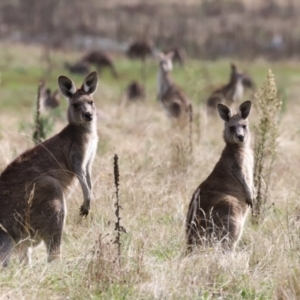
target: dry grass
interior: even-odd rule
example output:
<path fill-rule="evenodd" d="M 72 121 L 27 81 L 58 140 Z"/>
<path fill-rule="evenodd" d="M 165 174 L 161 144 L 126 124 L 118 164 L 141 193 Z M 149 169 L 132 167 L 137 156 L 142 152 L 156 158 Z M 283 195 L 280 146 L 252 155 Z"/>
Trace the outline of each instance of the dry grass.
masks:
<path fill-rule="evenodd" d="M 93 169 L 94 198 L 90 216 L 84 220 L 79 218 L 79 208 L 82 201 L 82 194 L 78 185 L 67 200 L 68 211 L 63 238 L 61 261 L 46 264 L 46 252 L 43 245 L 33 249 L 33 266 L 20 266 L 15 255 L 9 268 L 0 271 L 0 299 L 300 299 L 299 272 L 299 230 L 298 185 L 300 178 L 298 167 L 300 152 L 298 117 L 300 113 L 297 96 L 300 79 L 299 65 L 280 64 L 272 66 L 278 85 L 283 85 L 288 92 L 288 101 L 280 122 L 279 151 L 270 190 L 272 205 L 267 212 L 263 223 L 256 227 L 248 223 L 235 255 L 220 254 L 214 249 L 196 253 L 189 257 L 184 256 L 185 245 L 184 224 L 188 203 L 195 188 L 208 175 L 218 158 L 223 147 L 222 134 L 222 121 L 218 119 L 199 122 L 201 134 L 196 129 L 193 133 L 193 154 L 188 151 L 188 135 L 182 136 L 173 129 L 158 103 L 154 102 L 155 92 L 154 64 L 150 69 L 149 93 L 147 102 L 121 109 L 118 105 L 121 86 L 127 82 L 125 63 L 120 60 L 121 78 L 119 82 L 113 81 L 109 74 L 104 74 L 95 97 L 96 105 L 109 116 L 107 121 L 99 121 L 99 146 Z M 15 46 L 11 49 L 13 67 L 3 71 L 1 87 L 0 134 L 0 171 L 18 154 L 32 145 L 31 132 L 28 128 L 20 132 L 20 122 L 33 122 L 33 114 L 36 86 L 42 72 L 39 59 L 39 51 Z M 114 240 L 114 212 L 115 192 L 113 170 L 113 159 L 115 152 L 119 155 L 120 178 L 120 195 L 122 207 L 122 224 L 128 232 L 121 234 L 122 248 L 122 268 L 116 264 L 117 249 Z M 227 80 L 228 61 L 208 65 L 214 83 L 222 82 L 222 76 Z M 187 81 L 183 71 L 174 69 L 174 76 L 190 94 L 198 95 L 191 85 L 199 79 Z M 267 74 L 268 66 L 262 61 L 248 66 L 259 81 Z M 57 117 L 54 132 L 58 132 L 66 123 L 65 117 Z M 20 65 L 28 72 L 24 83 L 18 72 Z M 196 111 L 203 112 L 203 107 L 196 104 L 203 100 L 193 99 Z M 257 119 L 253 110 L 250 120 L 253 127 Z M 54 55 L 57 63 L 62 60 L 63 55 L 58 53 Z M 28 87 L 28 95 L 20 93 L 20 87 Z M 187 72 L 191 72 L 196 61 L 187 65 Z M 58 67 L 51 82 L 63 71 Z M 28 56 L 29 51 L 32 55 L 28 62 L 21 59 Z M 74 77 L 78 83 L 82 79 Z"/>

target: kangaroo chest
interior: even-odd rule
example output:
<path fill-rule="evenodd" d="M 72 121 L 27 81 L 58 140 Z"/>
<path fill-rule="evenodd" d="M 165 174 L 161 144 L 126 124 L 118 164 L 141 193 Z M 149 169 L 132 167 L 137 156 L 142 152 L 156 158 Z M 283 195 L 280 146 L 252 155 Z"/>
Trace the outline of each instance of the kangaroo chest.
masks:
<path fill-rule="evenodd" d="M 237 161 L 235 163 L 240 169 L 247 182 L 251 187 L 253 183 L 253 167 L 254 163 L 252 151 L 251 149 L 246 149 L 237 157 Z"/>
<path fill-rule="evenodd" d="M 159 98 L 159 100 L 163 100 L 164 97 L 170 88 L 171 84 L 167 77 L 160 71 L 158 74 L 157 81 L 157 94 Z"/>
<path fill-rule="evenodd" d="M 93 160 L 95 154 L 97 149 L 98 139 L 98 137 L 96 136 L 92 136 L 89 140 L 84 147 L 83 158 L 82 156 L 83 161 L 82 162 L 83 166 L 84 166 L 88 165 L 91 160 Z"/>
<path fill-rule="evenodd" d="M 244 89 L 242 82 L 242 80 L 238 80 L 235 86 L 235 87 L 233 95 L 233 101 L 236 102 L 241 101 L 243 97 Z"/>

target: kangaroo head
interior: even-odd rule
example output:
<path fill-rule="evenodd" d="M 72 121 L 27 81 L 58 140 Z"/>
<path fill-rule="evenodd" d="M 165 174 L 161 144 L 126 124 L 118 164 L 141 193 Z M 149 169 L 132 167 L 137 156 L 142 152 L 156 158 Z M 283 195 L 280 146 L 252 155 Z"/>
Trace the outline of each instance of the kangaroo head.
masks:
<path fill-rule="evenodd" d="M 243 144 L 248 141 L 250 137 L 250 133 L 248 125 L 248 121 L 247 119 L 250 113 L 251 107 L 251 101 L 246 101 L 240 105 L 238 113 L 233 116 L 229 107 L 223 104 L 219 103 L 217 107 L 221 119 L 225 121 L 224 135 L 224 139 L 226 143 L 233 144 Z"/>
<path fill-rule="evenodd" d="M 160 68 L 164 73 L 168 73 L 168 72 L 172 71 L 173 67 L 172 58 L 173 60 L 174 52 L 170 52 L 166 54 L 165 54 L 161 52 L 158 55 L 159 60 L 159 64 Z"/>
<path fill-rule="evenodd" d="M 69 123 L 78 124 L 82 124 L 89 123 L 96 119 L 96 111 L 92 97 L 95 92 L 97 88 L 98 80 L 98 76 L 97 72 L 91 72 L 85 79 L 82 84 L 81 88 L 77 89 L 73 81 L 65 76 L 58 76 L 58 85 L 61 92 L 69 101 L 68 112 L 68 117 Z"/>
<path fill-rule="evenodd" d="M 238 80 L 242 80 L 243 78 L 243 73 L 238 70 L 235 64 L 232 63 L 231 65 L 231 69 L 230 80 L 232 82 L 237 82 Z"/>

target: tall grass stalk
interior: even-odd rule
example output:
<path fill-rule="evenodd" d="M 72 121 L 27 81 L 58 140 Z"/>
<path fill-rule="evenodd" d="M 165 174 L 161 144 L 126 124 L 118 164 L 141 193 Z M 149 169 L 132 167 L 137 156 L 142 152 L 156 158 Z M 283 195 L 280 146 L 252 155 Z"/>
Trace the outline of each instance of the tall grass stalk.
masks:
<path fill-rule="evenodd" d="M 277 142 L 278 132 L 277 117 L 282 105 L 277 96 L 277 90 L 274 76 L 271 70 L 269 70 L 266 80 L 261 88 L 255 96 L 256 99 L 253 106 L 255 107 L 259 116 L 259 122 L 255 129 L 255 137 L 254 154 L 255 158 L 254 165 L 254 183 L 256 190 L 256 197 L 253 208 L 253 219 L 254 223 L 258 223 L 263 218 L 263 214 L 267 204 L 270 200 L 270 193 L 269 189 L 271 180 L 271 174 L 277 154 Z"/>
<path fill-rule="evenodd" d="M 115 154 L 114 159 L 114 180 L 116 191 L 116 196 L 115 209 L 116 207 L 115 213 L 116 219 L 115 226 L 115 230 L 117 233 L 115 241 L 115 243 L 117 246 L 117 252 L 119 268 L 121 265 L 121 232 L 126 232 L 126 231 L 122 225 L 121 227 L 121 223 L 120 210 L 122 207 L 120 206 L 119 195 L 119 182 L 120 176 L 118 162 L 118 158 L 117 154 Z"/>
<path fill-rule="evenodd" d="M 36 145 L 42 142 L 43 131 L 41 119 L 40 117 L 41 101 L 42 90 L 44 86 L 44 82 L 40 82 L 38 86 L 36 103 L 36 107 L 35 124 L 35 129 L 33 135 L 33 139 Z"/>

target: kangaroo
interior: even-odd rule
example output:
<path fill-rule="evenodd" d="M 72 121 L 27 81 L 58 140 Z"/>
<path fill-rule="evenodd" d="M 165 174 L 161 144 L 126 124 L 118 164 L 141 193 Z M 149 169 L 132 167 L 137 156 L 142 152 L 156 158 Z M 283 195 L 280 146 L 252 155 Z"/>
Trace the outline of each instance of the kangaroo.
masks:
<path fill-rule="evenodd" d="M 143 100 L 145 95 L 145 91 L 144 86 L 139 83 L 140 82 L 133 80 L 135 81 L 130 82 L 126 89 L 126 95 L 128 99 L 128 100 L 133 101 L 139 100 Z"/>
<path fill-rule="evenodd" d="M 66 211 L 65 204 L 65 197 L 75 178 L 79 180 L 83 192 L 84 200 L 80 210 L 80 216 L 86 216 L 89 212 L 92 193 L 91 176 L 92 163 L 96 152 L 98 140 L 97 131 L 96 109 L 91 95 L 97 90 L 98 76 L 96 72 L 92 72 L 83 82 L 82 87 L 77 90 L 72 80 L 65 76 L 58 76 L 58 85 L 62 94 L 68 99 L 68 125 L 58 134 L 31 149 L 26 151 L 9 164 L 0 176 L 0 262 L 7 266 L 9 254 L 16 243 L 20 251 L 20 261 L 30 263 L 30 248 L 43 240 L 46 245 L 49 262 L 60 256 L 60 246 Z"/>
<path fill-rule="evenodd" d="M 253 80 L 250 75 L 245 72 L 243 72 L 242 75 L 242 82 L 244 89 L 247 89 L 251 91 L 255 91 L 256 87 L 256 85 L 254 81 Z"/>
<path fill-rule="evenodd" d="M 177 63 L 182 67 L 184 66 L 186 58 L 186 53 L 184 49 L 180 47 L 175 47 L 170 49 L 166 52 L 173 52 L 174 54 L 172 60 L 174 64 Z"/>
<path fill-rule="evenodd" d="M 42 95 L 43 102 L 43 106 L 48 109 L 53 109 L 59 106 L 60 104 L 60 97 L 59 92 L 60 91 L 56 90 L 52 93 L 50 89 L 48 87 L 45 91 L 44 95 Z"/>
<path fill-rule="evenodd" d="M 159 60 L 159 66 L 157 86 L 157 99 L 161 102 L 169 117 L 173 119 L 177 120 L 184 124 L 186 124 L 188 120 L 192 120 L 192 105 L 188 99 L 181 90 L 172 80 L 170 74 L 173 68 L 172 60 L 173 56 L 173 51 L 167 54 L 161 53 L 158 54 Z"/>
<path fill-rule="evenodd" d="M 79 61 L 74 64 L 71 64 L 67 62 L 65 62 L 64 67 L 71 73 L 82 75 L 86 75 L 90 73 L 90 67 L 88 63 L 86 62 Z"/>
<path fill-rule="evenodd" d="M 94 50 L 90 52 L 83 57 L 81 61 L 82 62 L 93 64 L 97 67 L 99 73 L 101 72 L 102 68 L 109 68 L 111 71 L 112 75 L 116 78 L 118 77 L 118 74 L 115 68 L 112 58 L 107 54 L 103 52 Z"/>
<path fill-rule="evenodd" d="M 137 81 L 135 80 L 133 80 L 133 81 L 129 83 L 124 92 L 121 100 L 120 107 L 124 108 L 126 106 L 131 102 L 131 103 L 145 100 L 145 90 L 144 86 Z"/>
<path fill-rule="evenodd" d="M 247 119 L 250 113 L 251 107 L 251 101 L 246 101 L 239 106 L 239 113 L 232 116 L 231 111 L 225 104 L 218 104 L 217 108 L 220 116 L 225 122 L 224 137 L 226 145 L 218 162 L 211 173 L 206 180 L 201 183 L 194 193 L 190 202 L 186 222 L 186 233 L 188 250 L 191 251 L 195 245 L 212 245 L 215 240 L 220 242 L 225 250 L 234 250 L 242 234 L 244 225 L 249 208 L 252 204 L 254 195 L 253 178 L 253 155 L 250 146 L 250 133 Z"/>
<path fill-rule="evenodd" d="M 242 100 L 244 93 L 243 78 L 243 74 L 237 70 L 236 66 L 233 64 L 231 64 L 231 73 L 229 82 L 225 85 L 220 88 L 219 88 L 212 92 L 212 93 L 207 100 L 207 108 L 209 113 L 214 113 L 216 109 L 218 103 L 226 103 L 227 105 L 231 105 Z"/>
<path fill-rule="evenodd" d="M 41 110 L 48 109 L 53 109 L 59 106 L 60 104 L 60 96 L 58 90 L 56 90 L 53 92 L 51 92 L 51 89 L 46 87 L 46 82 L 43 80 L 42 79 L 39 85 L 38 92 L 39 101 L 38 99 L 41 109 Z"/>
<path fill-rule="evenodd" d="M 148 57 L 152 56 L 152 55 L 154 52 L 154 47 L 151 41 L 142 39 L 143 40 L 137 40 L 129 44 L 128 48 L 126 52 L 127 56 L 131 59 L 139 59 L 144 60 Z"/>

